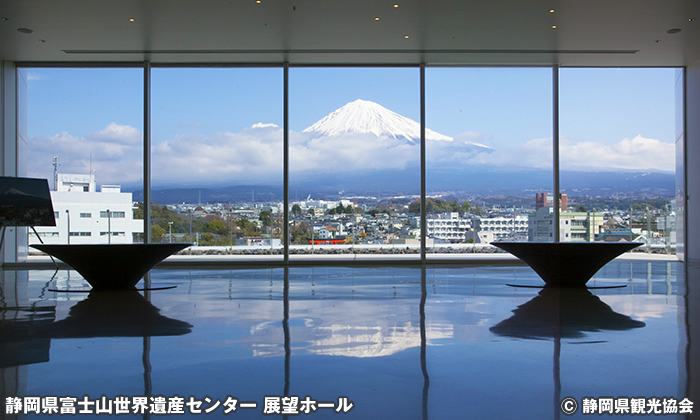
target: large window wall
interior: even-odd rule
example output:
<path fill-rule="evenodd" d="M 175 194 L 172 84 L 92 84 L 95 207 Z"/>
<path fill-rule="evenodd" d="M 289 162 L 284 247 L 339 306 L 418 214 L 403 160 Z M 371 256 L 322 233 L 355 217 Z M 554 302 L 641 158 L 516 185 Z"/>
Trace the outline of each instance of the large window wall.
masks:
<path fill-rule="evenodd" d="M 291 220 L 292 252 L 302 251 L 298 245 L 313 245 L 310 251 L 316 254 L 327 254 L 342 250 L 345 254 L 387 252 L 420 257 L 420 234 L 415 221 L 421 214 L 409 210 L 410 204 L 420 196 L 420 70 L 416 68 L 292 68 L 289 75 L 290 143 L 289 155 L 290 203 L 294 211 Z"/>
<path fill-rule="evenodd" d="M 27 86 L 26 104 L 20 104 L 20 119 L 26 122 L 26 175 L 31 177 L 48 179 L 51 190 L 57 226 L 53 228 L 37 227 L 40 236 L 45 243 L 129 243 L 142 239 L 143 226 L 138 213 L 132 211 L 132 192 L 143 186 L 143 70 L 132 68 L 23 68 Z M 29 236 L 29 244 L 38 243 L 39 239 L 33 234 Z"/>
<path fill-rule="evenodd" d="M 283 75 L 282 68 L 153 68 L 152 73 L 152 150 L 151 241 L 156 242 L 193 242 L 198 248 L 212 247 L 219 252 L 230 253 L 237 249 L 248 253 L 281 255 L 283 247 Z"/>
<path fill-rule="evenodd" d="M 560 188 L 568 197 L 568 211 L 562 214 L 562 228 L 560 240 L 607 241 L 643 241 L 649 251 L 675 253 L 676 232 L 675 179 L 676 159 L 674 97 L 675 70 L 667 68 L 660 69 L 640 68 L 625 69 L 579 68 L 560 69 Z"/>
<path fill-rule="evenodd" d="M 169 67 L 121 68 L 21 68 L 28 85 L 26 98 L 27 142 L 26 172 L 29 176 L 47 178 L 53 186 L 54 174 L 94 175 L 96 193 L 103 184 L 113 193 L 116 185 L 136 203 L 131 215 L 137 221 L 144 213 L 144 139 L 150 139 L 150 233 L 152 242 L 196 242 L 190 252 L 273 256 L 277 259 L 300 254 L 345 255 L 357 260 L 373 254 L 402 254 L 402 258 L 478 252 L 492 240 L 583 241 L 605 240 L 627 234 L 626 240 L 647 240 L 649 251 L 675 252 L 676 209 L 673 203 L 675 156 L 674 69 L 647 69 L 372 67 L 204 67 Z M 90 218 L 75 210 L 73 227 L 59 226 L 55 243 L 119 241 L 121 210 L 104 208 Z M 555 178 L 560 182 L 559 239 L 554 228 Z M 91 238 L 79 223 L 109 224 L 104 236 L 99 229 Z M 144 240 L 143 228 L 132 228 L 131 235 L 123 235 L 124 242 Z M 560 173 L 555 173 L 554 145 L 558 139 Z M 421 91 L 424 87 L 424 120 L 421 115 Z M 144 134 L 144 111 L 151 128 Z M 421 218 L 422 196 L 427 212 Z"/>
<path fill-rule="evenodd" d="M 440 254 L 464 247 L 468 250 L 496 240 L 520 240 L 554 241 L 550 217 L 534 229 L 535 235 L 528 231 L 529 217 L 537 208 L 536 198 L 539 193 L 553 195 L 553 115 L 552 68 L 427 68 L 426 73 L 426 126 L 431 131 L 426 131 L 427 189 L 426 193 L 428 250 L 432 253 Z"/>

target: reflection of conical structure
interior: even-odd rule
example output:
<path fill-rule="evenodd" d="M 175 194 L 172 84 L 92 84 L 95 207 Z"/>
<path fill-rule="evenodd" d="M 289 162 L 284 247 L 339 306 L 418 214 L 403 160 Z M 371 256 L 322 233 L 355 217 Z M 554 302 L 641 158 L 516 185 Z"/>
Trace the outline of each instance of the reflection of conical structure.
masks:
<path fill-rule="evenodd" d="M 530 339 L 561 338 L 576 338 L 584 336 L 583 332 L 592 332 L 604 330 L 614 330 L 618 331 L 644 327 L 645 323 L 634 320 L 627 316 L 615 312 L 606 304 L 586 289 L 577 289 L 543 288 L 536 297 L 514 310 L 511 318 L 505 320 L 490 328 L 491 332 L 503 336 Z"/>
<path fill-rule="evenodd" d="M 191 332 L 192 325 L 186 322 L 173 319 L 160 315 L 160 310 L 147 301 L 141 294 L 135 291 L 91 292 L 88 297 L 71 308 L 67 318 L 47 326 L 45 336 L 52 338 L 122 337 L 183 335 Z"/>
<path fill-rule="evenodd" d="M 0 308 L 0 368 L 37 363 L 49 362 L 50 339 L 41 336 L 41 331 L 48 325 L 52 324 L 55 318 L 55 307 L 28 307 L 24 308 Z M 9 319 L 3 319 L 9 311 Z"/>
<path fill-rule="evenodd" d="M 644 327 L 645 323 L 634 320 L 627 316 L 615 312 L 606 304 L 585 288 L 570 288 L 544 287 L 536 297 L 514 310 L 511 317 L 490 328 L 491 332 L 501 336 L 528 339 L 553 339 L 554 344 L 553 367 L 554 393 L 553 400 L 554 406 L 553 419 L 558 420 L 560 416 L 561 388 L 560 367 L 561 338 L 576 338 L 583 337 L 585 332 L 594 332 L 604 330 L 620 331 Z"/>

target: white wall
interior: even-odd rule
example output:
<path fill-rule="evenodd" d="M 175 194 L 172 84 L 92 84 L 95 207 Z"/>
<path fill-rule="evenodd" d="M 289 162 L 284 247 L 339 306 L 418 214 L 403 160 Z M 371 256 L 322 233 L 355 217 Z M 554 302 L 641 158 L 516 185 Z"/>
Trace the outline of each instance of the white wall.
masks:
<path fill-rule="evenodd" d="M 70 244 L 105 244 L 109 243 L 124 244 L 133 242 L 133 233 L 143 233 L 143 220 L 133 220 L 132 199 L 132 193 L 102 192 L 85 192 L 51 191 L 51 197 L 54 210 L 57 214 L 56 227 L 35 227 L 45 244 L 68 244 L 68 217 L 70 217 L 70 232 L 90 233 L 90 236 L 70 236 Z M 101 217 L 100 213 L 108 210 L 123 213 L 123 217 Z M 35 235 L 29 235 L 29 244 L 35 244 L 40 243 Z M 81 217 L 81 213 L 89 214 L 89 217 Z M 107 234 L 111 232 L 111 237 Z"/>

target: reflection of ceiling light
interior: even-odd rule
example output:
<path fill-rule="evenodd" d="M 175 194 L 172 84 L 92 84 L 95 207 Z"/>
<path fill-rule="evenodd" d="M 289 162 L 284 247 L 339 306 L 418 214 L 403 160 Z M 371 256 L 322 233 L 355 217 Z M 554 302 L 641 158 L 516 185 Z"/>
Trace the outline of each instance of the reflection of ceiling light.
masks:
<path fill-rule="evenodd" d="M 33 33 L 33 30 L 26 28 L 18 28 L 17 31 L 21 33 L 29 34 Z"/>
<path fill-rule="evenodd" d="M 670 29 L 666 32 L 669 34 L 676 34 L 681 32 L 681 29 L 679 28 L 672 28 L 674 29 Z"/>

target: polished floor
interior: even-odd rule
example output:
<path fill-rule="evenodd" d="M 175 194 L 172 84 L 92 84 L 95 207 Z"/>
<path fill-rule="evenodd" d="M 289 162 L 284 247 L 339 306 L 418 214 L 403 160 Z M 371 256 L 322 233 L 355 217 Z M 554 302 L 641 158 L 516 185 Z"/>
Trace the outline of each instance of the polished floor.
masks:
<path fill-rule="evenodd" d="M 587 418 L 599 416 L 583 414 L 583 398 L 645 401 L 684 400 L 688 384 L 686 324 L 684 310 L 684 265 L 676 262 L 614 261 L 602 269 L 588 285 L 596 287 L 625 286 L 574 291 L 561 291 L 521 286 L 543 284 L 529 267 L 480 266 L 463 268 L 328 267 L 222 270 L 152 270 L 150 288 L 177 287 L 146 292 L 84 293 L 88 286 L 75 271 L 2 271 L 0 306 L 0 361 L 2 408 L 7 418 L 25 418 L 7 412 L 8 397 L 71 397 L 105 405 L 119 397 L 147 397 L 151 410 L 178 410 L 178 396 L 186 402 L 179 417 L 250 418 L 299 414 L 310 418 L 357 419 L 512 419 Z M 572 417 L 563 414 L 559 402 L 573 396 L 579 407 Z M 95 411 L 96 405 L 84 404 L 75 410 Z M 282 396 L 299 396 L 298 405 Z M 78 413 L 77 418 L 105 417 Z M 669 414 L 662 418 L 686 418 Z"/>

